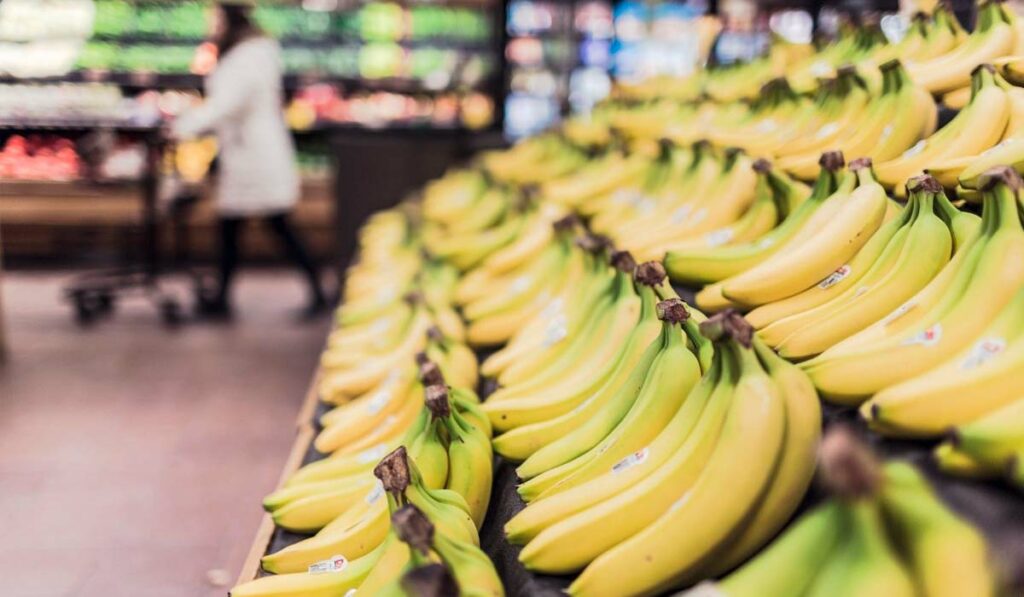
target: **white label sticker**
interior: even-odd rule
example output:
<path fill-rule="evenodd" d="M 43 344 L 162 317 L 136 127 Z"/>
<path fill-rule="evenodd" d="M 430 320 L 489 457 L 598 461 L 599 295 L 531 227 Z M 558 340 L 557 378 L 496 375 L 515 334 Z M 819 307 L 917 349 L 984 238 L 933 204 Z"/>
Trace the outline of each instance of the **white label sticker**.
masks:
<path fill-rule="evenodd" d="M 917 305 L 913 301 L 905 303 L 896 309 L 882 320 L 882 325 L 886 327 L 913 309 Z"/>
<path fill-rule="evenodd" d="M 373 488 L 364 498 L 365 504 L 371 505 L 377 502 L 380 498 L 384 496 L 385 491 L 382 483 L 378 480 L 375 484 Z"/>
<path fill-rule="evenodd" d="M 380 461 L 388 452 L 388 446 L 382 443 L 363 451 L 358 454 L 356 459 L 358 463 L 363 464 Z"/>
<path fill-rule="evenodd" d="M 562 309 L 564 301 L 562 297 L 556 297 L 545 307 L 541 314 L 542 319 L 546 319 L 551 318 L 562 314 L 563 313 Z"/>
<path fill-rule="evenodd" d="M 524 291 L 529 287 L 530 283 L 530 276 L 519 276 L 513 280 L 513 281 L 510 285 L 511 292 L 516 293 L 520 293 Z"/>
<path fill-rule="evenodd" d="M 390 383 L 383 387 L 379 390 L 370 398 L 366 407 L 366 411 L 368 415 L 375 415 L 379 413 L 384 409 L 394 396 L 393 386 Z"/>
<path fill-rule="evenodd" d="M 921 140 L 911 147 L 904 152 L 900 157 L 905 158 L 912 157 L 922 152 L 925 148 L 927 144 L 925 140 Z"/>
<path fill-rule="evenodd" d="M 908 338 L 901 343 L 904 345 L 921 345 L 927 347 L 932 347 L 940 342 L 942 335 L 942 327 L 941 323 L 937 323 Z"/>
<path fill-rule="evenodd" d="M 996 357 L 1006 349 L 1007 343 L 1004 338 L 996 337 L 988 337 L 978 341 L 972 348 L 966 359 L 962 362 L 960 368 L 963 370 L 972 370 L 982 365 L 986 362 Z"/>
<path fill-rule="evenodd" d="M 397 298 L 397 288 L 394 286 L 385 286 L 380 288 L 376 294 L 377 300 L 381 302 L 390 302 L 396 298 Z"/>
<path fill-rule="evenodd" d="M 812 64 L 808 69 L 811 74 L 816 77 L 824 77 L 831 76 L 833 72 L 833 68 L 829 62 L 823 59 L 819 59 Z"/>
<path fill-rule="evenodd" d="M 852 268 L 847 264 L 840 267 L 820 282 L 817 286 L 821 289 L 827 289 L 845 279 L 852 272 Z"/>
<path fill-rule="evenodd" d="M 684 222 L 689 215 L 692 209 L 692 205 L 687 204 L 680 207 L 673 212 L 670 219 L 673 224 L 679 224 Z"/>
<path fill-rule="evenodd" d="M 657 201 L 651 198 L 645 197 L 636 203 L 636 208 L 641 215 L 649 215 L 655 211 Z"/>
<path fill-rule="evenodd" d="M 649 453 L 649 448 L 646 447 L 629 455 L 611 467 L 612 473 L 617 474 L 643 463 L 648 459 Z"/>
<path fill-rule="evenodd" d="M 612 197 L 612 203 L 617 204 L 635 204 L 639 198 L 639 194 L 636 189 L 622 189 L 615 192 Z"/>
<path fill-rule="evenodd" d="M 308 574 L 320 574 L 341 572 L 347 567 L 348 563 L 347 559 L 339 555 L 335 555 L 329 559 L 316 562 L 308 566 Z"/>
<path fill-rule="evenodd" d="M 734 229 L 730 227 L 717 230 L 707 234 L 705 237 L 705 242 L 708 247 L 715 247 L 723 245 L 731 241 L 735 235 Z"/>
<path fill-rule="evenodd" d="M 552 320 L 547 327 L 542 346 L 548 348 L 558 343 L 568 335 L 567 324 L 567 320 L 565 316 L 561 316 Z"/>
<path fill-rule="evenodd" d="M 830 122 L 819 128 L 814 137 L 817 141 L 825 138 L 833 134 L 839 130 L 839 124 L 835 122 Z"/>

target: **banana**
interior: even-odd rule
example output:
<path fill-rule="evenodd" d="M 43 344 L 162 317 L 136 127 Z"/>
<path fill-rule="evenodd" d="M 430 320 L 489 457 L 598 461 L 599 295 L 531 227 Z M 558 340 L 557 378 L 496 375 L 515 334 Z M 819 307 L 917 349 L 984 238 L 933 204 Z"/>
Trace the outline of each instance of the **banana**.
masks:
<path fill-rule="evenodd" d="M 541 325 L 536 328 L 533 350 L 519 349 L 514 351 L 496 378 L 500 386 L 509 388 L 526 385 L 535 389 L 560 378 L 571 361 L 585 361 L 599 349 L 590 343 L 592 339 L 612 332 L 612 326 L 618 322 L 612 311 L 622 284 L 607 266 L 605 255 L 588 255 L 590 273 L 581 284 L 566 284 L 563 292 L 527 325 L 539 320 Z"/>
<path fill-rule="evenodd" d="M 860 185 L 846 197 L 835 197 L 837 214 L 801 242 L 795 242 L 749 270 L 722 282 L 722 294 L 728 299 L 747 305 L 759 305 L 792 296 L 814 285 L 854 255 L 881 225 L 887 207 L 885 191 L 873 178 L 869 160 L 853 163 Z M 808 222 L 809 227 L 816 222 L 813 216 Z M 821 209 L 814 216 L 823 214 Z"/>
<path fill-rule="evenodd" d="M 987 178 L 986 203 L 990 234 L 985 242 L 972 248 L 975 267 L 955 268 L 952 284 L 940 275 L 912 300 L 950 283 L 945 300 L 937 300 L 926 314 L 916 319 L 915 324 L 880 341 L 856 343 L 857 334 L 802 365 L 822 393 L 842 402 L 858 403 L 868 396 L 935 367 L 958 352 L 981 334 L 994 317 L 1007 305 L 1024 283 L 1024 232 L 1018 211 L 1018 192 L 1022 185 L 1020 176 L 1007 166 L 991 170 Z M 883 327 L 894 320 L 891 315 L 879 322 Z M 853 344 L 853 348 L 843 349 L 846 342 Z M 886 366 L 895 362 L 901 363 L 899 367 Z M 904 314 L 895 312 L 895 320 Z"/>
<path fill-rule="evenodd" d="M 975 460 L 966 454 L 955 449 L 953 445 L 949 442 L 938 445 L 933 453 L 933 457 L 940 470 L 954 475 L 977 479 L 988 479 L 996 476 L 1003 472 L 998 469 L 993 469 Z"/>
<path fill-rule="evenodd" d="M 908 554 L 914 577 L 918 583 L 922 594 L 937 597 L 968 595 L 989 596 L 995 594 L 995 580 L 990 569 L 986 543 L 979 532 L 950 511 L 939 501 L 919 472 L 910 465 L 903 462 L 892 462 L 885 467 L 886 480 L 881 489 L 881 506 L 897 544 L 903 553 Z"/>
<path fill-rule="evenodd" d="M 900 216 L 883 224 L 880 228 L 852 259 L 835 270 L 813 287 L 789 298 L 759 306 L 745 315 L 746 320 L 759 331 L 759 336 L 772 347 L 781 341 L 793 330 L 784 329 L 780 322 L 808 312 L 840 295 L 860 281 L 870 269 L 877 268 L 879 262 L 891 263 L 897 254 L 905 236 L 905 227 L 915 213 L 912 209 L 901 210 Z M 912 208 L 916 201 L 910 204 Z"/>
<path fill-rule="evenodd" d="M 844 542 L 840 544 L 838 553 L 822 568 L 807 594 L 816 597 L 839 595 L 853 597 L 863 595 L 883 595 L 895 597 L 911 597 L 915 595 L 915 590 L 909 571 L 904 568 L 887 537 L 879 506 L 873 499 L 860 499 L 846 505 L 845 509 L 850 530 Z"/>
<path fill-rule="evenodd" d="M 385 547 L 383 544 L 366 555 L 350 561 L 346 560 L 343 568 L 338 571 L 318 573 L 302 572 L 264 576 L 236 586 L 230 590 L 229 597 L 336 597 L 358 587 L 374 568 L 383 555 Z"/>
<path fill-rule="evenodd" d="M 489 557 L 474 544 L 456 540 L 443 534 L 435 534 L 433 540 L 433 548 L 447 567 L 451 569 L 452 573 L 460 588 L 458 595 L 468 597 L 503 597 L 505 593 L 502 583 Z"/>
<path fill-rule="evenodd" d="M 635 182 L 649 165 L 648 159 L 641 154 L 625 155 L 620 151 L 612 150 L 571 175 L 562 178 L 549 181 L 540 186 L 539 195 L 545 199 L 567 207 L 576 207 L 597 196 L 611 192 Z"/>
<path fill-rule="evenodd" d="M 972 88 L 974 92 L 968 106 L 963 110 L 947 125 L 893 159 L 878 163 L 875 170 L 879 181 L 888 188 L 892 188 L 898 194 L 902 194 L 906 180 L 921 173 L 928 166 L 941 164 L 945 161 L 962 156 L 976 155 L 998 143 L 1008 125 L 1010 114 L 1010 103 L 1007 95 L 996 82 L 992 65 L 984 65 L 975 69 L 972 78 Z"/>
<path fill-rule="evenodd" d="M 407 400 L 414 400 L 413 391 L 416 380 L 416 369 L 411 365 L 400 371 L 396 371 L 394 375 L 389 377 L 373 391 L 342 404 L 327 412 L 319 420 L 324 429 L 321 433 L 325 437 L 323 444 L 326 453 L 333 451 L 332 447 L 343 446 L 365 435 L 387 418 L 400 410 Z"/>
<path fill-rule="evenodd" d="M 600 351 L 599 356 L 574 365 L 576 369 L 548 387 L 528 390 L 521 388 L 517 394 L 503 394 L 499 389 L 483 406 L 497 431 L 505 431 L 522 425 L 551 419 L 578 407 L 590 398 L 617 389 L 641 356 L 645 347 L 657 336 L 660 326 L 656 318 L 654 290 L 640 283 L 639 297 L 633 289 L 623 290 L 616 316 L 618 320 L 609 339 L 612 348 Z M 628 284 L 628 274 L 621 273 L 625 280 L 624 285 Z"/>
<path fill-rule="evenodd" d="M 888 271 L 876 271 L 872 267 L 856 286 L 847 290 L 827 303 L 790 320 L 798 320 L 788 335 L 774 346 L 780 355 L 788 359 L 798 360 L 819 354 L 836 343 L 882 318 L 926 286 L 949 261 L 952 250 L 952 235 L 943 220 L 932 211 L 932 196 L 943 192 L 940 185 L 930 176 L 911 180 L 911 192 L 919 195 L 916 215 L 908 227 L 905 239 Z M 785 322 L 781 321 L 774 325 L 784 326 Z"/>
<path fill-rule="evenodd" d="M 706 554 L 731 536 L 760 500 L 776 467 L 785 434 L 785 406 L 779 389 L 764 371 L 752 349 L 742 344 L 735 348 L 741 371 L 730 410 L 715 450 L 692 487 L 673 496 L 677 501 L 642 530 L 597 556 L 567 590 L 570 595 L 617 595 L 655 592 L 668 588 L 692 572 Z M 753 331 L 735 315 L 710 319 L 702 325 L 714 336 L 716 332 L 739 335 L 741 343 Z M 733 473 L 738 466 L 747 473 L 738 479 Z M 591 545 L 579 545 L 572 550 L 589 549 Z"/>
<path fill-rule="evenodd" d="M 908 64 L 908 70 L 915 83 L 933 93 L 941 94 L 970 84 L 972 71 L 979 65 L 1010 54 L 1013 50 L 1015 33 L 1012 25 L 1007 21 L 999 4 L 989 2 L 980 5 L 978 11 L 978 23 L 976 28 L 964 43 L 947 53 L 923 62 Z"/>
<path fill-rule="evenodd" d="M 670 242 L 664 249 L 664 254 L 695 249 L 709 249 L 722 246 L 748 243 L 754 241 L 768 233 L 778 224 L 783 213 L 776 202 L 771 189 L 764 177 L 759 177 L 753 203 L 737 220 L 730 224 L 720 227 L 695 238 Z M 770 168 L 770 164 L 764 160 L 758 160 L 753 168 Z"/>
<path fill-rule="evenodd" d="M 593 409 L 586 404 L 575 413 L 581 423 L 569 433 L 542 447 L 529 456 L 516 470 L 520 478 L 529 480 L 569 462 L 596 445 L 609 433 L 622 418 L 643 387 L 647 374 L 660 354 L 667 337 L 664 326 L 652 318 L 650 331 L 645 327 L 637 327 L 624 347 L 620 358 L 605 383 L 586 400 L 593 400 Z M 520 494 L 525 498 L 534 494 L 532 489 L 535 485 L 520 486 Z M 646 286 L 642 291 L 653 294 L 653 290 Z"/>
<path fill-rule="evenodd" d="M 754 349 L 775 384 L 781 389 L 786 406 L 786 425 L 785 438 L 778 466 L 772 482 L 746 527 L 710 560 L 713 564 L 698 574 L 710 577 L 716 577 L 738 565 L 755 552 L 780 530 L 793 514 L 807 490 L 814 476 L 818 447 L 821 437 L 821 407 L 813 385 L 804 373 L 778 356 L 755 338 Z"/>
<path fill-rule="evenodd" d="M 1009 165 L 1019 172 L 1024 171 L 1024 136 L 1015 136 L 1008 138 L 977 156 L 966 165 L 960 173 L 958 179 L 959 184 L 968 189 L 978 189 L 979 181 L 982 174 L 993 167 L 1001 165 Z"/>
<path fill-rule="evenodd" d="M 340 554 L 352 560 L 370 552 L 383 541 L 388 532 L 387 505 L 381 486 L 375 483 L 372 489 L 363 493 L 359 501 L 321 529 L 292 527 L 298 530 L 318 530 L 317 534 L 274 553 L 264 556 L 262 562 L 263 568 L 273 573 L 290 573 L 305 570 L 310 564 Z M 282 524 L 275 518 L 275 524 Z"/>
<path fill-rule="evenodd" d="M 701 368 L 695 356 L 688 348 L 678 327 L 689 315 L 684 303 L 678 299 L 669 299 L 658 304 L 658 316 L 663 322 L 661 339 L 655 343 L 660 345 L 660 351 L 648 368 L 641 366 L 634 370 L 644 376 L 638 392 L 630 381 L 625 386 L 634 392 L 632 396 L 617 395 L 626 398 L 620 406 L 613 400 L 607 404 L 599 416 L 608 414 L 612 427 L 602 440 L 588 449 L 583 445 L 574 446 L 575 457 L 524 483 L 519 492 L 528 501 L 532 501 L 534 493 L 540 498 L 577 486 L 608 471 L 623 458 L 643 448 L 658 435 L 701 376 Z"/>
<path fill-rule="evenodd" d="M 791 209 L 779 226 L 759 239 L 746 243 L 714 248 L 670 251 L 665 256 L 665 267 L 673 281 L 689 284 L 701 284 L 720 281 L 749 269 L 773 255 L 794 238 L 822 202 L 828 197 L 839 191 L 840 185 L 852 186 L 854 181 L 841 172 L 843 162 L 840 154 L 829 153 L 821 157 L 821 172 L 813 190 L 807 198 Z M 803 189 L 794 185 L 789 178 L 772 169 L 765 173 L 776 196 L 792 197 L 794 188 Z M 697 301 L 704 309 L 704 303 Z"/>
<path fill-rule="evenodd" d="M 481 430 L 462 417 L 448 403 L 447 387 L 441 385 L 428 387 L 428 406 L 440 415 L 439 419 L 447 429 L 448 445 L 445 460 L 449 464 L 447 468 L 447 482 L 445 487 L 464 497 L 477 529 L 482 525 L 489 504 L 493 474 L 493 464 L 490 438 Z"/>
<path fill-rule="evenodd" d="M 674 470 L 676 479 L 688 475 L 674 463 L 686 463 L 690 470 L 699 471 L 715 443 L 731 399 L 735 368 L 728 350 L 716 351 L 712 367 L 690 393 L 681 407 L 651 445 L 622 460 L 601 476 L 563 492 L 533 502 L 506 523 L 505 531 L 510 543 L 525 543 L 533 539 L 541 531 L 580 512 L 602 504 L 628 491 L 647 477 L 664 468 Z"/>
<path fill-rule="evenodd" d="M 1020 398 L 974 421 L 955 427 L 951 432 L 951 446 L 974 461 L 996 469 L 1003 467 L 1024 447 L 1024 399 Z"/>
<path fill-rule="evenodd" d="M 726 597 L 757 597 L 763 595 L 805 595 L 819 571 L 836 553 L 846 523 L 840 504 L 829 501 L 799 519 L 773 543 L 743 566 L 721 580 L 715 587 Z"/>
<path fill-rule="evenodd" d="M 861 413 L 869 422 L 883 425 L 887 433 L 916 436 L 934 436 L 946 432 L 950 427 L 975 420 L 1018 399 L 1021 393 L 1013 380 L 1024 360 L 1024 286 L 977 339 L 946 362 L 922 375 L 883 389 L 862 407 Z"/>
<path fill-rule="evenodd" d="M 622 245 L 630 249 L 639 260 L 662 259 L 665 253 L 665 246 L 678 239 L 699 236 L 736 222 L 754 201 L 757 173 L 752 167 L 753 161 L 740 151 L 727 152 L 719 179 L 706 190 L 698 189 L 693 192 L 695 197 L 715 197 L 715 202 L 697 202 L 684 204 L 667 219 L 646 227 L 643 234 L 633 235 L 620 239 Z M 683 208 L 690 205 L 690 209 Z"/>

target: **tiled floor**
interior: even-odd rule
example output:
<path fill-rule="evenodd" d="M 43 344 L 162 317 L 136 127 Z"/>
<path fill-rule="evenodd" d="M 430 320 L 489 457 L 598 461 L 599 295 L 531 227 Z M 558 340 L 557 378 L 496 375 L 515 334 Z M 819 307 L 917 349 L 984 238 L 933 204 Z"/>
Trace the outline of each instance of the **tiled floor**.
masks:
<path fill-rule="evenodd" d="M 288 273 L 259 272 L 242 276 L 237 292 L 240 315 L 232 325 L 189 325 L 177 332 L 165 331 L 145 302 L 135 299 L 120 306 L 114 318 L 86 331 L 76 328 L 58 294 L 66 275 L 5 273 L 2 291 L 11 352 L 8 363 L 0 367 L 0 594 L 6 597 L 180 597 L 224 595 L 227 588 L 214 588 L 207 580 L 208 570 L 225 569 L 233 582 L 258 524 L 260 498 L 273 487 L 294 436 L 293 422 L 324 337 L 326 323 L 294 324 L 291 311 L 303 301 L 301 283 Z"/>

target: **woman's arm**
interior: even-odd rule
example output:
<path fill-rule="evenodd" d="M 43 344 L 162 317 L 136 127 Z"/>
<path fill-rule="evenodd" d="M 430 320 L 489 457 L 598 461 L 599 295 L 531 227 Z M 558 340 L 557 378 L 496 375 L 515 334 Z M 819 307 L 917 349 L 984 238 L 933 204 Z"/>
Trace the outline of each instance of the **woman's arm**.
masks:
<path fill-rule="evenodd" d="M 193 138 L 211 131 L 219 121 L 243 111 L 252 90 L 252 80 L 249 61 L 244 60 L 245 56 L 232 56 L 232 60 L 225 60 L 219 67 L 217 84 L 214 91 L 207 96 L 201 105 L 185 112 L 176 119 L 172 126 L 172 132 L 175 137 L 183 139 Z M 236 51 L 243 50 L 236 47 Z"/>

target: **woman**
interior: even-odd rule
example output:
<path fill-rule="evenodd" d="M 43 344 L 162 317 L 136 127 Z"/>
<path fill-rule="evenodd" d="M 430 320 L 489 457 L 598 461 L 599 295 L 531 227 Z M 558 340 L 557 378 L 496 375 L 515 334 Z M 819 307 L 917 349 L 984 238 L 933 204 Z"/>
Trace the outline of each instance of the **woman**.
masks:
<path fill-rule="evenodd" d="M 215 132 L 220 146 L 217 209 L 220 219 L 221 252 L 220 257 L 220 284 L 214 296 L 200 299 L 201 311 L 208 315 L 230 316 L 230 289 L 238 261 L 239 232 L 245 219 L 262 219 L 278 238 L 286 254 L 304 273 L 309 284 L 310 302 L 304 313 L 312 317 L 326 310 L 327 304 L 316 269 L 288 221 L 288 213 L 294 208 L 300 193 L 300 179 L 296 168 L 294 147 L 282 115 L 281 64 L 278 43 L 262 34 L 251 18 L 251 3 L 238 0 L 221 0 L 212 12 L 211 36 L 218 49 L 218 64 L 206 80 L 206 100 L 201 106 L 182 115 L 174 123 L 169 134 L 175 138 L 192 138 L 208 132 Z"/>

